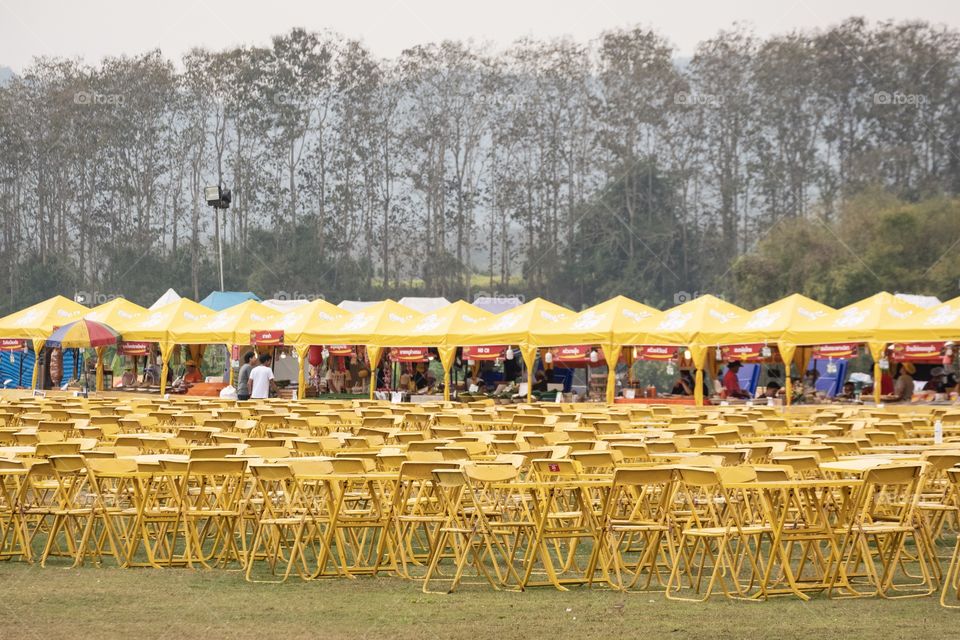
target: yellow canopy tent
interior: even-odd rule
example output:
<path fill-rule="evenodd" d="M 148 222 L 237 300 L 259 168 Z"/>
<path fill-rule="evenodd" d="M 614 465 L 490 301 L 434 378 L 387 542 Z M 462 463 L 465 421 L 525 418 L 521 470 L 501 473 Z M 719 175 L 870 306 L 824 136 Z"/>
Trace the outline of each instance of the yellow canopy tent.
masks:
<path fill-rule="evenodd" d="M 867 343 L 874 361 L 874 400 L 879 402 L 881 369 L 879 361 L 883 356 L 887 344 L 885 332 L 894 322 L 905 320 L 922 312 L 922 309 L 887 292 L 882 292 L 820 317 L 798 319 L 783 337 L 783 341 L 795 345 L 819 345 L 845 343 Z"/>
<path fill-rule="evenodd" d="M 463 326 L 451 327 L 447 337 L 447 345 L 456 347 L 469 346 L 504 345 L 519 345 L 528 377 L 527 400 L 532 400 L 532 371 L 538 348 L 531 340 L 531 332 L 535 329 L 557 324 L 576 315 L 573 311 L 540 298 L 536 298 L 515 308 L 489 318 L 472 326 Z"/>
<path fill-rule="evenodd" d="M 794 294 L 755 310 L 729 323 L 722 323 L 707 326 L 699 333 L 697 341 L 706 347 L 739 344 L 762 343 L 776 344 L 784 363 L 785 371 L 785 391 L 787 403 L 791 401 L 792 385 L 789 367 L 798 352 L 795 345 L 786 342 L 781 339 L 791 327 L 808 320 L 815 320 L 835 311 L 830 307 L 800 294 Z M 805 365 L 799 363 L 798 368 Z"/>
<path fill-rule="evenodd" d="M 385 326 L 377 337 L 381 347 L 403 346 L 436 347 L 444 370 L 444 396 L 446 401 L 450 399 L 451 370 L 458 345 L 448 344 L 450 333 L 469 333 L 471 329 L 480 325 L 495 315 L 464 301 L 459 300 L 421 317 L 412 328 L 401 324 Z"/>
<path fill-rule="evenodd" d="M 388 299 L 370 305 L 351 315 L 339 318 L 331 322 L 321 322 L 316 325 L 306 327 L 299 337 L 300 344 L 311 345 L 325 345 L 336 344 L 365 346 L 371 368 L 370 395 L 371 399 L 375 391 L 375 370 L 379 362 L 383 344 L 381 336 L 411 329 L 422 318 L 422 314 L 392 300 Z"/>
<path fill-rule="evenodd" d="M 658 310 L 623 296 L 618 296 L 582 311 L 575 315 L 567 317 L 556 323 L 545 324 L 532 328 L 529 338 L 536 347 L 590 344 L 599 344 L 604 353 L 608 368 L 608 376 L 606 392 L 606 402 L 613 403 L 615 396 L 616 364 L 626 340 L 635 335 L 640 324 L 649 318 L 661 314 Z"/>
<path fill-rule="evenodd" d="M 171 338 L 174 334 L 200 319 L 207 317 L 212 313 L 210 309 L 186 298 L 182 298 L 147 313 L 132 321 L 122 336 L 124 341 L 158 342 L 160 347 L 162 362 L 160 381 L 160 392 L 165 393 L 168 364 L 176 342 Z"/>
<path fill-rule="evenodd" d="M 697 406 L 703 405 L 703 369 L 706 364 L 707 347 L 698 341 L 700 333 L 708 329 L 717 331 L 719 327 L 730 326 L 735 321 L 747 315 L 747 311 L 712 295 L 707 294 L 696 298 L 645 320 L 638 325 L 636 333 L 628 338 L 625 344 L 638 345 L 659 345 L 682 346 L 690 349 L 692 360 L 696 370 L 694 396 Z"/>
<path fill-rule="evenodd" d="M 251 343 L 251 331 L 271 330 L 276 320 L 280 315 L 277 311 L 255 300 L 249 299 L 208 316 L 171 328 L 171 340 L 176 344 L 200 345 L 215 344 L 225 344 L 229 355 L 234 345 L 246 345 Z M 234 383 L 234 373 L 231 365 L 229 377 L 230 384 Z"/>
<path fill-rule="evenodd" d="M 285 344 L 293 345 L 296 350 L 298 358 L 298 385 L 297 390 L 298 398 L 302 399 L 305 395 L 306 387 L 306 366 L 309 349 L 312 345 L 308 342 L 304 342 L 302 336 L 309 328 L 315 331 L 322 331 L 321 327 L 350 315 L 346 311 L 322 299 L 316 299 L 297 307 L 274 318 L 271 329 L 283 331 Z"/>
<path fill-rule="evenodd" d="M 47 338 L 56 328 L 81 318 L 90 309 L 63 296 L 58 295 L 0 319 L 0 338 L 29 341 L 36 357 L 31 387 L 36 388 L 39 370 L 39 355 Z"/>
<path fill-rule="evenodd" d="M 880 337 L 888 343 L 907 342 L 953 340 L 960 338 L 960 296 L 927 309 L 911 314 L 891 319 L 880 331 Z"/>
<path fill-rule="evenodd" d="M 96 307 L 85 314 L 83 318 L 105 324 L 113 328 L 123 337 L 124 332 L 140 317 L 149 312 L 145 308 L 121 297 L 118 297 Z M 97 356 L 96 371 L 96 391 L 103 391 L 103 357 L 106 347 L 96 347 Z"/>

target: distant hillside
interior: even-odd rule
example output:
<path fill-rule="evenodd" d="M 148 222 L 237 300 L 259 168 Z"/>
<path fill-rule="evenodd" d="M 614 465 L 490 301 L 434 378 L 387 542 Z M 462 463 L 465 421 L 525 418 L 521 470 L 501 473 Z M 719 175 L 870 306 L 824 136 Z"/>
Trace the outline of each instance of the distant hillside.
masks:
<path fill-rule="evenodd" d="M 13 70 L 9 68 L 4 66 L 0 66 L 0 86 L 4 86 L 13 78 L 14 74 Z"/>

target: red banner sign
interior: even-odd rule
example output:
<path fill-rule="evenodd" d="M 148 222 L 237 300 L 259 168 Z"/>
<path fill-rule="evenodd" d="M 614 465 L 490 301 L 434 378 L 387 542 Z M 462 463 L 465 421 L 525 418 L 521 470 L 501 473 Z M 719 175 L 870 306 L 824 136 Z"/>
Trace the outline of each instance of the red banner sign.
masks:
<path fill-rule="evenodd" d="M 463 348 L 462 353 L 463 358 L 467 360 L 495 360 L 502 357 L 507 346 L 469 346 Z"/>
<path fill-rule="evenodd" d="M 26 341 L 21 339 L 12 339 L 4 338 L 0 340 L 0 350 L 5 351 L 20 351 L 26 349 Z"/>
<path fill-rule="evenodd" d="M 820 345 L 813 348 L 813 358 L 818 359 L 849 359 L 858 356 L 859 343 L 841 343 L 839 344 L 834 344 Z"/>
<path fill-rule="evenodd" d="M 133 342 L 123 341 L 119 344 L 118 350 L 122 355 L 139 357 L 140 356 L 149 356 L 151 353 L 151 343 L 137 341 Z"/>
<path fill-rule="evenodd" d="M 271 330 L 263 331 L 259 331 L 253 330 L 250 335 L 251 345 L 266 346 L 279 346 L 284 344 L 284 332 Z"/>
<path fill-rule="evenodd" d="M 662 361 L 674 360 L 678 354 L 679 348 L 674 346 L 645 345 L 638 347 L 635 351 L 635 358 L 639 360 Z"/>
<path fill-rule="evenodd" d="M 935 360 L 939 359 L 945 342 L 916 342 L 914 343 L 903 343 L 894 345 L 891 352 L 891 356 L 894 361 L 902 361 Z"/>
<path fill-rule="evenodd" d="M 428 360 L 428 348 L 424 347 L 396 347 L 390 349 L 390 356 L 393 361 L 400 362 L 422 362 Z"/>
<path fill-rule="evenodd" d="M 588 360 L 592 349 L 590 346 L 582 345 L 569 345 L 554 349 L 554 357 L 556 361 L 564 362 Z"/>
<path fill-rule="evenodd" d="M 762 343 L 749 343 L 747 344 L 731 345 L 721 346 L 721 353 L 724 361 L 758 362 L 766 360 L 763 353 L 764 347 L 767 346 L 770 350 L 771 358 L 775 348 L 769 345 L 765 345 Z"/>
<path fill-rule="evenodd" d="M 327 345 L 327 350 L 330 356 L 347 357 L 352 356 L 354 352 L 352 347 L 348 345 Z"/>

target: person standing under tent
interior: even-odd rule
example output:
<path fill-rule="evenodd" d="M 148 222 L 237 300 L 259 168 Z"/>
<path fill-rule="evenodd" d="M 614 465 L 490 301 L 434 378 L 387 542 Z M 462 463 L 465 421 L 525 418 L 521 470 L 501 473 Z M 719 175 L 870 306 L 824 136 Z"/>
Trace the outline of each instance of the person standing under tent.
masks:
<path fill-rule="evenodd" d="M 249 378 L 249 391 L 251 399 L 264 399 L 269 398 L 271 392 L 276 392 L 277 388 L 274 374 L 270 366 L 272 359 L 269 354 L 263 353 L 259 358 L 259 365 L 255 367 L 250 371 Z"/>
<path fill-rule="evenodd" d="M 255 355 L 253 351 L 249 351 L 244 354 L 241 366 L 238 373 L 237 388 L 237 396 L 238 400 L 243 401 L 250 399 L 250 388 L 249 384 L 250 374 L 253 368 L 252 362 Z"/>

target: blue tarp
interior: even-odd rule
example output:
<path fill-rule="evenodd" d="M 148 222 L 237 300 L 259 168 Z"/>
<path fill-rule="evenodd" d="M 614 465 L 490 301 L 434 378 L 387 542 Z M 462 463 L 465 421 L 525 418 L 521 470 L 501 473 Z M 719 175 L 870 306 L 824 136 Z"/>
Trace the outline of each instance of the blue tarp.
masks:
<path fill-rule="evenodd" d="M 218 291 L 214 291 L 201 301 L 200 304 L 214 311 L 218 312 L 241 303 L 247 300 L 263 301 L 258 296 L 251 292 Z"/>
<path fill-rule="evenodd" d="M 755 396 L 760 375 L 760 364 L 745 363 L 741 367 L 737 374 L 737 376 L 741 389 L 750 393 L 751 397 Z"/>
<path fill-rule="evenodd" d="M 828 367 L 831 360 L 823 359 L 811 359 L 808 365 L 808 369 L 816 369 L 819 375 L 815 386 L 817 391 L 821 391 L 825 393 L 827 397 L 833 398 L 841 391 L 843 382 L 845 380 L 848 367 L 848 360 L 835 360 L 831 361 L 836 365 L 837 369 L 835 373 L 828 373 Z"/>
<path fill-rule="evenodd" d="M 0 352 L 0 388 L 30 388 L 32 379 L 35 356 L 32 350 L 22 352 Z M 63 365 L 64 377 L 61 382 L 73 378 L 73 371 L 74 349 L 64 349 L 63 354 Z M 21 369 L 21 358 L 22 360 L 22 372 Z M 81 357 L 80 364 L 83 362 Z"/>

